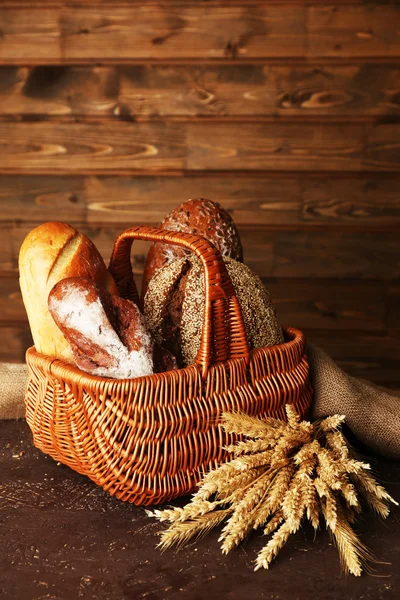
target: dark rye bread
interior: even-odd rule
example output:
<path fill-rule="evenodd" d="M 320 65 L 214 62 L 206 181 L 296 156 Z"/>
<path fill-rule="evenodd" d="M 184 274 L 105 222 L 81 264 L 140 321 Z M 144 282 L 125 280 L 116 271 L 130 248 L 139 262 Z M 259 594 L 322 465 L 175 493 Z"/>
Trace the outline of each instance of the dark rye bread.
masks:
<path fill-rule="evenodd" d="M 179 365 L 183 367 L 194 363 L 200 344 L 204 315 L 204 274 L 200 260 L 192 255 L 177 260 L 161 269 L 150 282 L 144 302 L 144 311 L 147 327 L 156 341 L 166 347 L 177 356 Z M 264 287 L 261 281 L 247 266 L 224 256 L 224 261 L 233 284 L 241 307 L 250 349 L 258 347 L 275 345 L 283 342 L 283 334 L 268 292 Z"/>
<path fill-rule="evenodd" d="M 163 229 L 194 234 L 204 237 L 216 246 L 222 255 L 230 257 L 238 261 L 243 262 L 243 252 L 240 238 L 233 219 L 225 209 L 216 202 L 201 198 L 191 199 L 174 209 L 162 222 L 159 227 Z M 143 276 L 142 297 L 144 298 L 149 282 L 159 269 L 179 258 L 189 254 L 187 250 L 181 247 L 163 243 L 157 242 L 150 247 L 147 257 Z"/>
<path fill-rule="evenodd" d="M 77 366 L 83 370 L 96 375 L 117 378 L 129 378 L 153 373 L 153 363 L 152 359 L 153 345 L 150 336 L 145 327 L 144 320 L 138 308 L 134 303 L 111 294 L 96 286 L 95 281 L 84 278 L 67 278 L 57 283 L 50 292 L 48 302 L 50 312 L 58 326 L 70 344 Z"/>

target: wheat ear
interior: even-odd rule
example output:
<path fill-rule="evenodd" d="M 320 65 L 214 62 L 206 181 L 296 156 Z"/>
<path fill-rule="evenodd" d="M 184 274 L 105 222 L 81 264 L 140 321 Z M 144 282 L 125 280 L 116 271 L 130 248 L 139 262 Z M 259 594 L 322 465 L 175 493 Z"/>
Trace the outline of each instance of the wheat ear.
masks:
<path fill-rule="evenodd" d="M 205 515 L 199 516 L 191 520 L 184 522 L 175 522 L 166 530 L 160 534 L 161 539 L 159 546 L 163 551 L 173 546 L 177 546 L 179 547 L 189 542 L 194 537 L 202 537 L 218 525 L 228 516 L 232 509 L 228 508 L 229 509 L 219 510 Z"/>
<path fill-rule="evenodd" d="M 256 560 L 255 567 L 255 572 L 261 568 L 268 569 L 271 562 L 277 555 L 284 545 L 285 545 L 291 534 L 290 526 L 285 521 L 274 534 L 270 541 L 266 545 L 259 553 Z"/>

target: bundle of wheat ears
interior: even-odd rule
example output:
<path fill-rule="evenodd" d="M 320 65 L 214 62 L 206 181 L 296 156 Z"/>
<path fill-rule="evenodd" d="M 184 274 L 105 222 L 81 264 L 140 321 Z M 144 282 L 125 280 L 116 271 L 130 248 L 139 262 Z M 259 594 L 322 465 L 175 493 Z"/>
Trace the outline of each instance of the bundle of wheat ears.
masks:
<path fill-rule="evenodd" d="M 268 567 L 291 535 L 298 531 L 303 521 L 308 519 L 316 531 L 323 518 L 336 543 L 345 572 L 358 576 L 373 557 L 366 547 L 361 543 L 351 526 L 365 507 L 384 518 L 388 516 L 390 503 L 398 504 L 369 473 L 370 465 L 358 460 L 339 429 L 344 421 L 344 416 L 335 415 L 313 423 L 301 420 L 291 406 L 286 405 L 287 422 L 271 418 L 261 420 L 242 414 L 223 414 L 223 426 L 227 432 L 243 435 L 246 439 L 226 448 L 235 456 L 232 460 L 207 474 L 189 503 L 184 507 L 156 510 L 147 514 L 172 524 L 161 533 L 160 548 L 166 549 L 174 545 L 183 545 L 194 537 L 202 536 L 227 519 L 220 537 L 222 552 L 226 554 L 248 536 L 253 529 L 263 527 L 265 535 L 272 536 L 259 553 L 255 565 L 255 570 Z"/>

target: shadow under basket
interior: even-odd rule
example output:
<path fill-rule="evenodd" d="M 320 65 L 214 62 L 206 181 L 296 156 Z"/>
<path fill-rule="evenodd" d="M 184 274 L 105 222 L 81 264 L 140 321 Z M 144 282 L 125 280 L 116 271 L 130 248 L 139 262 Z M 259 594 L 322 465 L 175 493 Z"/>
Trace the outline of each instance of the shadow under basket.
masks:
<path fill-rule="evenodd" d="M 205 271 L 206 300 L 201 346 L 195 364 L 185 368 L 133 379 L 116 380 L 90 375 L 62 361 L 39 354 L 33 347 L 27 350 L 26 357 L 30 375 L 25 399 L 27 421 L 32 431 L 35 446 L 58 461 L 87 476 L 106 491 L 120 499 L 140 505 L 160 504 L 192 491 L 204 474 L 230 457 L 223 447 L 234 442 L 238 437 L 224 431 L 220 424 L 222 412 L 242 412 L 261 418 L 268 416 L 285 419 L 285 404 L 292 404 L 302 417 L 307 415 L 312 399 L 304 335 L 294 328 L 284 329 L 285 342 L 279 345 L 248 350 L 242 317 L 233 287 L 218 251 L 203 238 L 139 226 L 121 234 L 115 244 L 110 267 L 122 295 L 138 302 L 130 264 L 130 248 L 134 238 L 154 240 L 185 246 L 201 257 Z"/>

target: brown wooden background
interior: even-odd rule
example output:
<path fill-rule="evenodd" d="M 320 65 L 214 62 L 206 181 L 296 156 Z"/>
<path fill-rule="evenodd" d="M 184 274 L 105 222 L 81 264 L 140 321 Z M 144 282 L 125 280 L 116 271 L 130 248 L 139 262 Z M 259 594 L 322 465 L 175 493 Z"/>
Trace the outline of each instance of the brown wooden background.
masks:
<path fill-rule="evenodd" d="M 46 220 L 66 220 L 90 235 L 107 260 L 117 232 L 137 223 L 157 223 L 172 207 L 190 197 L 203 196 L 220 201 L 234 215 L 243 239 L 246 261 L 263 279 L 270 290 L 282 321 L 302 328 L 352 374 L 400 388 L 400 233 L 400 7 L 398 2 L 316 1 L 162 1 L 155 2 L 49 1 L 3 0 L 0 6 L 0 188 L 1 221 L 0 244 L 0 360 L 21 360 L 31 340 L 18 288 L 17 261 L 20 243 L 31 228 Z M 138 277 L 142 269 L 146 246 L 136 242 L 133 259 Z"/>

